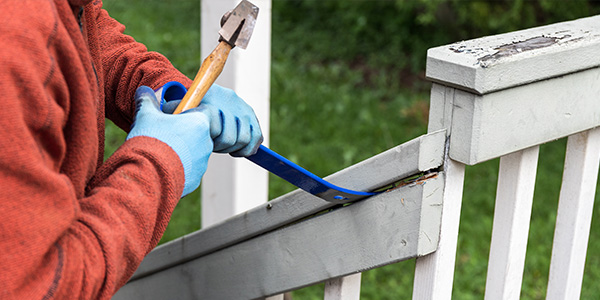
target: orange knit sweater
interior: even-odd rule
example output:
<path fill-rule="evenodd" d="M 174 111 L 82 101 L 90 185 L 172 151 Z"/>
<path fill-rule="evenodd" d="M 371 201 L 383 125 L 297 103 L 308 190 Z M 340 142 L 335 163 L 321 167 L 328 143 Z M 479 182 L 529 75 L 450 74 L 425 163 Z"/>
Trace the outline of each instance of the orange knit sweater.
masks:
<path fill-rule="evenodd" d="M 174 69 L 167 59 L 157 53 L 147 52 L 145 47 L 122 33 L 125 27 L 109 17 L 100 0 L 0 0 L 0 42 L 0 90 L 4 95 L 0 108 L 0 299 L 108 299 L 127 281 L 142 259 L 158 242 L 184 187 L 184 172 L 177 155 L 169 146 L 155 139 L 140 136 L 126 141 L 107 162 L 102 162 L 105 115 L 122 128 L 128 130 L 134 113 L 133 96 L 136 88 L 143 84 L 154 88 L 174 79 L 189 86 L 190 80 Z"/>

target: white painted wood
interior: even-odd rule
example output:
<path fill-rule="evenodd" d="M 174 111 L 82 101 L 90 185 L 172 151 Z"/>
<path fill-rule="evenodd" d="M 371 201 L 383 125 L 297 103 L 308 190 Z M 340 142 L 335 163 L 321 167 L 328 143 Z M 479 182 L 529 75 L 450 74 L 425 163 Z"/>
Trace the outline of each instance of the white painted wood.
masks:
<path fill-rule="evenodd" d="M 443 197 L 442 213 L 438 249 L 433 253 L 423 257 L 417 258 L 416 262 L 415 275 L 413 287 L 413 299 L 421 299 L 438 300 L 451 299 L 454 274 L 456 251 L 463 191 L 465 165 L 456 161 L 448 160 L 445 164 L 445 179 Z"/>
<path fill-rule="evenodd" d="M 600 126 L 600 106 L 597 101 L 600 94 L 600 84 L 596 84 L 600 75 L 600 68 L 595 68 L 555 78 L 480 96 L 457 89 L 454 96 L 450 150 L 451 158 L 470 165 L 498 157 L 586 130 Z"/>
<path fill-rule="evenodd" d="M 440 130 L 447 130 L 447 135 L 451 134 L 450 133 L 452 117 L 454 96 L 456 89 L 438 84 L 434 83 L 432 85 L 430 97 L 430 107 L 428 125 L 428 132 L 434 132 Z"/>
<path fill-rule="evenodd" d="M 444 173 L 439 173 L 432 177 L 307 219 L 232 245 L 219 251 L 209 253 L 187 262 L 130 281 L 113 299 L 169 299 L 176 295 L 178 299 L 251 299 L 269 296 L 326 280 L 339 277 L 433 252 L 436 245 L 432 245 L 427 253 L 419 253 L 419 243 L 431 243 L 421 237 L 421 224 L 441 219 L 441 215 L 421 217 L 422 206 L 440 202 L 443 193 Z M 429 232 L 428 236 L 436 236 L 438 232 Z"/>
<path fill-rule="evenodd" d="M 443 202 L 429 207 L 436 207 L 442 210 L 442 218 L 439 225 L 440 232 L 437 251 L 425 257 L 421 257 L 416 259 L 415 276 L 413 286 L 413 299 L 419 299 L 438 300 L 451 299 L 454 274 L 455 260 L 464 182 L 465 165 L 456 161 L 451 160 L 445 152 L 444 172 L 446 176 L 444 186 Z M 431 90 L 429 122 L 428 131 L 445 130 L 446 135 L 451 136 L 455 89 L 434 83 Z"/>
<path fill-rule="evenodd" d="M 327 281 L 325 285 L 324 300 L 356 300 L 360 299 L 361 273 L 357 273 L 349 276 L 338 278 Z"/>
<path fill-rule="evenodd" d="M 221 154 L 214 154 L 210 159 L 208 169 L 203 178 L 202 187 L 202 226 L 206 227 L 266 202 L 268 198 L 268 173 L 261 168 L 244 159 L 237 159 Z M 231 88 L 253 108 L 259 120 L 265 139 L 264 145 L 268 145 L 269 129 L 270 70 L 271 6 L 271 0 L 253 0 L 252 3 L 258 6 L 260 10 L 253 35 L 246 50 L 236 48 L 232 51 L 224 69 L 216 84 Z M 202 57 L 206 57 L 218 43 L 218 31 L 220 27 L 220 20 L 223 14 L 237 5 L 240 0 L 201 0 L 201 15 Z"/>
<path fill-rule="evenodd" d="M 334 206 L 334 204 L 322 200 L 301 190 L 296 190 L 251 210 L 222 222 L 162 245 L 158 247 L 148 254 L 132 278 L 137 278 L 221 249 L 283 226 Z M 328 181 L 350 189 L 369 191 L 389 185 L 402 179 L 424 171 L 436 169 L 443 164 L 443 152 L 446 136 L 446 132 L 442 130 L 422 136 L 388 150 L 359 163 L 326 177 Z M 419 249 L 420 254 L 437 245 L 437 235 L 433 235 L 428 243 L 423 243 L 424 249 Z M 433 210 L 441 208 L 439 203 L 432 203 L 423 210 Z M 440 226 L 429 222 L 428 227 L 436 230 Z"/>
<path fill-rule="evenodd" d="M 600 157 L 600 129 L 596 129 L 574 135 L 569 137 L 558 210 L 547 293 L 547 300 L 570 299 L 579 299 L 584 271 L 586 255 L 593 210 Z"/>
<path fill-rule="evenodd" d="M 449 137 L 449 160 L 445 165 L 447 178 L 439 249 L 435 253 L 417 260 L 413 299 L 451 299 L 453 274 L 460 210 L 464 166 L 459 163 L 474 164 L 509 154 L 502 159 L 503 173 L 499 182 L 497 208 L 485 299 L 518 299 L 520 291 L 537 161 L 538 145 L 559 138 L 600 126 L 600 108 L 597 104 L 600 86 L 595 84 L 600 76 L 600 57 L 596 55 L 600 50 L 600 16 L 564 23 L 478 39 L 430 49 L 428 53 L 427 76 L 434 81 L 431 93 L 429 130 L 447 129 Z M 512 170 L 515 175 L 528 177 L 529 185 L 513 180 L 509 167 L 512 163 L 521 166 Z M 462 174 L 454 178 L 452 169 L 462 166 Z M 513 200 L 506 203 L 505 197 Z"/>
<path fill-rule="evenodd" d="M 426 74 L 431 80 L 477 93 L 484 94 L 579 71 L 599 66 L 600 58 L 597 54 L 600 50 L 600 15 L 577 20 L 524 30 L 459 42 L 454 44 L 429 49 L 428 53 Z"/>
<path fill-rule="evenodd" d="M 535 146 L 500 158 L 500 167 L 496 197 L 495 211 L 486 284 L 485 299 L 519 299 L 520 295 L 529 229 L 539 152 L 539 146 Z"/>

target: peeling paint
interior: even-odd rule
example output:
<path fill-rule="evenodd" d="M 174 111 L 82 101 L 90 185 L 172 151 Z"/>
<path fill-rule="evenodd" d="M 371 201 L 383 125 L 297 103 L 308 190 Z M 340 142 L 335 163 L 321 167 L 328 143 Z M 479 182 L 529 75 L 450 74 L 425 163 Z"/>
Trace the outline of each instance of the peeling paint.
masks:
<path fill-rule="evenodd" d="M 476 56 L 478 56 L 494 54 L 498 51 L 493 48 L 473 47 L 471 47 L 467 46 L 464 42 L 462 42 L 455 45 L 450 46 L 449 49 L 450 50 L 456 53 L 461 53 L 470 54 Z"/>
<path fill-rule="evenodd" d="M 478 95 L 483 95 L 502 90 L 565 75 L 600 66 L 600 29 L 600 15 L 560 23 L 457 42 L 451 44 L 428 49 L 426 77 L 441 86 L 450 87 Z"/>
<path fill-rule="evenodd" d="M 484 66 L 490 61 L 493 61 L 503 57 L 511 56 L 517 54 L 528 51 L 547 47 L 551 46 L 557 43 L 562 39 L 572 37 L 568 34 L 561 37 L 539 36 L 527 39 L 523 41 L 515 42 L 508 44 L 502 45 L 494 49 L 497 51 L 493 54 L 487 55 L 482 57 L 478 60 L 481 65 Z"/>
<path fill-rule="evenodd" d="M 499 46 L 476 46 L 468 41 L 461 42 L 448 46 L 447 49 L 455 53 L 463 54 L 476 57 L 476 63 L 474 64 L 485 68 L 490 66 L 497 61 L 502 58 L 533 50 L 545 48 L 558 44 L 566 44 L 584 40 L 590 37 L 590 31 L 582 31 L 563 30 L 552 33 L 544 34 L 529 38 L 520 40 L 516 40 Z"/>

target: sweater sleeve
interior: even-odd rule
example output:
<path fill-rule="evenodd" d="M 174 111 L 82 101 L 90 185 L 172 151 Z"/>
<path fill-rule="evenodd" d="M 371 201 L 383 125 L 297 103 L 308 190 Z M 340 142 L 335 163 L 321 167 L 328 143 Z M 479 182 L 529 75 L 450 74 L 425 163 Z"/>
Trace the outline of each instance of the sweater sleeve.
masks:
<path fill-rule="evenodd" d="M 89 62 L 76 45 L 85 45 L 81 36 L 78 27 L 67 3 L 57 9 L 50 1 L 14 1 L 5 3 L 0 12 L 0 39 L 8 46 L 0 48 L 0 86 L 4 99 L 0 113 L 0 251 L 0 299 L 109 299 L 116 290 L 127 281 L 145 255 L 156 245 L 182 192 L 184 184 L 184 171 L 176 153 L 164 143 L 148 137 L 136 137 L 125 142 L 106 163 L 96 170 L 98 145 L 96 115 L 97 103 L 84 64 Z M 71 14 L 62 19 L 57 16 L 64 11 Z"/>
<path fill-rule="evenodd" d="M 124 34 L 125 26 L 114 19 L 103 9 L 101 1 L 96 1 L 86 7 L 86 20 L 92 55 L 99 61 L 100 77 L 103 82 L 106 106 L 106 116 L 122 129 L 128 131 L 133 117 L 134 107 L 132 101 L 136 88 L 142 85 L 149 86 L 154 89 L 159 87 L 170 81 L 178 81 L 188 87 L 191 85 L 191 80 L 177 70 L 166 57 L 156 52 L 148 51 L 145 45 L 137 42 L 130 36 Z"/>

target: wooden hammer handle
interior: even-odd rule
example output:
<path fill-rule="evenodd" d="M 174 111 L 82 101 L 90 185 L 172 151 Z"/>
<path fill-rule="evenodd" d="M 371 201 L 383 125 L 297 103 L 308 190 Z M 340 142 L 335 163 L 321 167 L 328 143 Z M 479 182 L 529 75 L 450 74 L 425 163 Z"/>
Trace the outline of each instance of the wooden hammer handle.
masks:
<path fill-rule="evenodd" d="M 213 51 L 203 62 L 190 88 L 176 109 L 172 114 L 178 114 L 187 110 L 197 107 L 200 103 L 202 99 L 212 85 L 223 70 L 225 63 L 232 48 L 232 46 L 226 42 L 221 41 Z"/>

